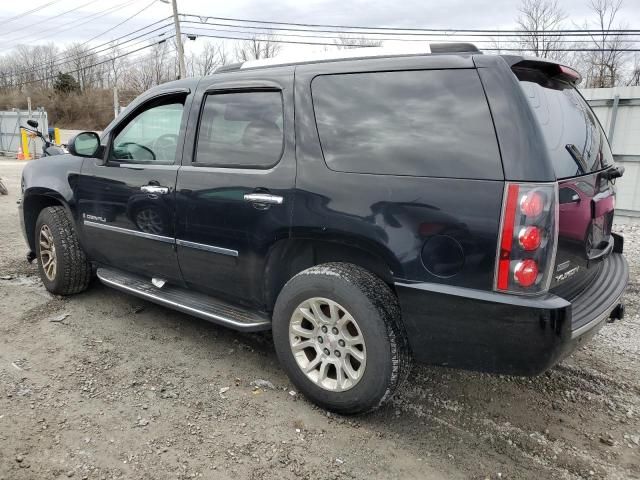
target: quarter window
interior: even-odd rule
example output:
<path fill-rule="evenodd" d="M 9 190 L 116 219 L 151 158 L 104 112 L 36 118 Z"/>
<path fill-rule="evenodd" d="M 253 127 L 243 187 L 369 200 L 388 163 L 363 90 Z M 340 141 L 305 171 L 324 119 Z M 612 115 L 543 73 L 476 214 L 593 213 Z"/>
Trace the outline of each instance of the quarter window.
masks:
<path fill-rule="evenodd" d="M 503 175 L 497 142 L 489 110 L 477 72 L 471 69 L 404 71 L 326 75 L 318 76 L 312 82 L 312 94 L 317 125 L 323 153 L 328 167 L 336 171 L 379 174 L 486 179 L 501 179 Z"/>
<path fill-rule="evenodd" d="M 270 168 L 279 161 L 283 150 L 283 108 L 281 92 L 273 91 L 263 91 L 222 94 L 211 94 L 206 97 L 200 121 L 196 151 L 196 165 L 244 168 Z"/>

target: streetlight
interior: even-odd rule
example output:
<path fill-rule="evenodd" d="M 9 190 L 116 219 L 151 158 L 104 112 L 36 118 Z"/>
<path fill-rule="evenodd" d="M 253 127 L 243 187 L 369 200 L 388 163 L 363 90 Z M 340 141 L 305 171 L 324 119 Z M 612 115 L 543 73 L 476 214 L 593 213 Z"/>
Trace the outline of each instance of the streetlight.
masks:
<path fill-rule="evenodd" d="M 177 52 L 178 56 L 179 70 L 179 77 L 183 79 L 186 74 L 186 70 L 184 57 L 184 53 L 181 35 L 180 23 L 178 15 L 177 0 L 159 0 L 162 2 L 167 4 L 171 3 L 172 4 L 175 29 L 176 41 Z"/>

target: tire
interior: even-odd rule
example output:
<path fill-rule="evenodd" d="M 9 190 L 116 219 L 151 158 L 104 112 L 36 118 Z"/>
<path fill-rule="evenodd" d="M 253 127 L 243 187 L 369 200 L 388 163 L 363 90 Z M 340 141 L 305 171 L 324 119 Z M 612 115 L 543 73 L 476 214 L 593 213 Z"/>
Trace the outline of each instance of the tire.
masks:
<path fill-rule="evenodd" d="M 308 398 L 322 408 L 341 414 L 356 414 L 374 410 L 390 399 L 409 374 L 411 363 L 406 334 L 402 325 L 398 300 L 387 284 L 372 273 L 358 266 L 345 263 L 328 263 L 312 267 L 296 275 L 284 286 L 277 299 L 273 317 L 273 337 L 278 358 L 295 386 Z"/>
<path fill-rule="evenodd" d="M 82 292 L 88 288 L 92 275 L 92 267 L 78 241 L 73 224 L 63 207 L 57 206 L 45 208 L 41 211 L 36 221 L 35 236 L 36 253 L 40 277 L 49 292 L 60 295 L 68 295 Z"/>

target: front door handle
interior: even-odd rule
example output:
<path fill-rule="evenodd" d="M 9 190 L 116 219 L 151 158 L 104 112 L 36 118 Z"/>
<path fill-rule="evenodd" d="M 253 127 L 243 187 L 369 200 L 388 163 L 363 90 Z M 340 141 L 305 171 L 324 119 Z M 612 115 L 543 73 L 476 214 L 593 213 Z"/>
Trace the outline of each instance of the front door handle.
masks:
<path fill-rule="evenodd" d="M 153 185 L 145 185 L 140 187 L 141 191 L 152 194 L 162 195 L 167 194 L 169 193 L 169 189 L 170 188 L 161 186 Z"/>
<path fill-rule="evenodd" d="M 256 204 L 275 205 L 282 205 L 284 200 L 282 196 L 275 195 L 264 193 L 249 193 L 244 195 L 244 200 L 248 202 Z"/>

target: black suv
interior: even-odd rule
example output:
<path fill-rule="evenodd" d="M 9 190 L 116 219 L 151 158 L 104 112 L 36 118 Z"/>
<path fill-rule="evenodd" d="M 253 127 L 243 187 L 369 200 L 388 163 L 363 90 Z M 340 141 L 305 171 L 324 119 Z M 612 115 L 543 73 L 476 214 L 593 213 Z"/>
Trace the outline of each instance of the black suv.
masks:
<path fill-rule="evenodd" d="M 475 48 L 432 44 L 430 54 L 392 55 L 373 50 L 343 53 L 347 58 L 306 60 L 296 63 L 270 59 L 225 67 L 209 77 L 167 83 L 142 94 L 100 135 L 81 132 L 68 147 L 71 153 L 30 162 L 23 171 L 21 213 L 30 259 L 37 258 L 43 283 L 50 292 L 65 295 L 86 290 L 95 267 L 103 284 L 240 331 L 271 330 L 279 359 L 297 388 L 322 407 L 345 414 L 371 410 L 390 398 L 409 372 L 410 360 L 490 372 L 532 376 L 550 368 L 596 332 L 606 320 L 623 317 L 621 298 L 629 277 L 621 236 L 612 233 L 616 177 L 620 176 L 599 121 L 575 87 L 580 78 L 574 70 L 545 60 L 515 56 L 482 55 Z"/>

